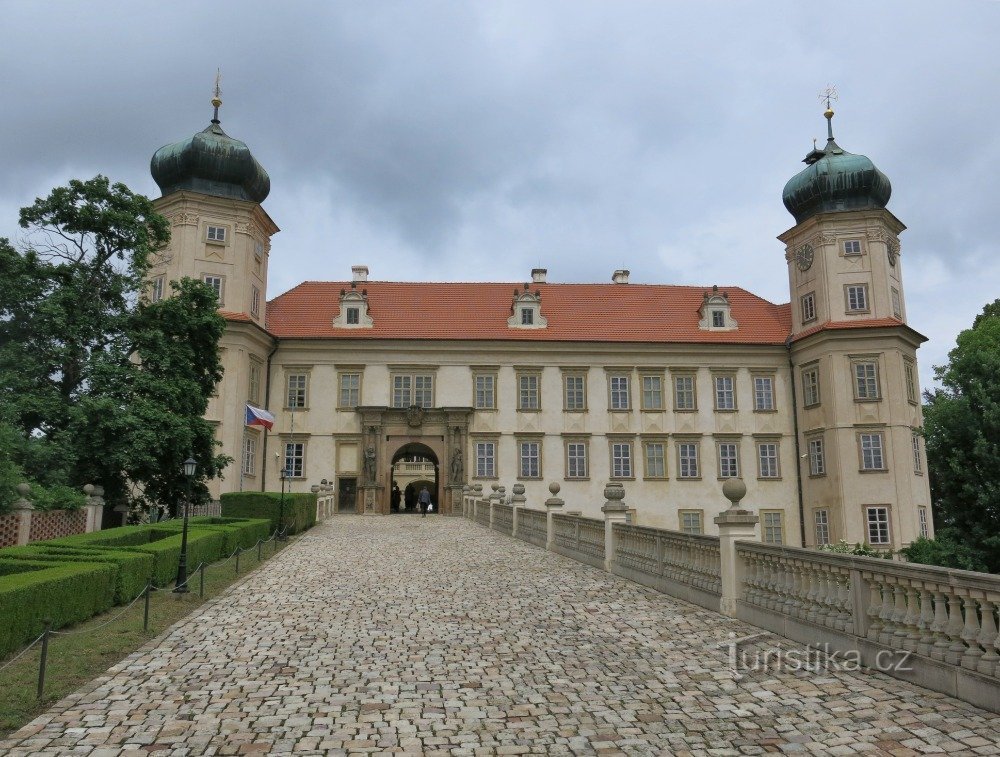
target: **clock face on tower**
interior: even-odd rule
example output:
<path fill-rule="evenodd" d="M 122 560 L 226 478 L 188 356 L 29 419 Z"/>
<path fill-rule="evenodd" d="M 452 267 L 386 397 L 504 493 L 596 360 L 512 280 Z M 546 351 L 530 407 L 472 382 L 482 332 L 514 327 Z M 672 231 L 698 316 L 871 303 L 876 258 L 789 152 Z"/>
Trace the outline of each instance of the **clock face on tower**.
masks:
<path fill-rule="evenodd" d="M 814 251 L 810 244 L 804 244 L 795 251 L 794 258 L 797 265 L 800 271 L 807 271 L 811 266 L 814 259 Z"/>

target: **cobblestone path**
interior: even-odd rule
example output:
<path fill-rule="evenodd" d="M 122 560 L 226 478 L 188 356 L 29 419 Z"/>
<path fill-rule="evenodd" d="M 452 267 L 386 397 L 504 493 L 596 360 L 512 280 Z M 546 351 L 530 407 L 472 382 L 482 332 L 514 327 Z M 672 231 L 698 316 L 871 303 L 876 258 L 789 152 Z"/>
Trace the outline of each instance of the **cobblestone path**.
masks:
<path fill-rule="evenodd" d="M 776 751 L 821 754 L 1000 753 L 1000 719 L 962 703 L 877 674 L 854 672 L 747 672 L 736 681 L 722 642 L 757 630 L 458 519 L 338 517 L 313 530 L 251 577 L 173 628 L 157 646 L 137 652 L 1 744 L 2 754 L 118 754 L 124 751 L 154 755 L 397 752 L 453 754 L 756 754 Z M 756 643 L 770 648 L 779 642 L 766 636 Z"/>

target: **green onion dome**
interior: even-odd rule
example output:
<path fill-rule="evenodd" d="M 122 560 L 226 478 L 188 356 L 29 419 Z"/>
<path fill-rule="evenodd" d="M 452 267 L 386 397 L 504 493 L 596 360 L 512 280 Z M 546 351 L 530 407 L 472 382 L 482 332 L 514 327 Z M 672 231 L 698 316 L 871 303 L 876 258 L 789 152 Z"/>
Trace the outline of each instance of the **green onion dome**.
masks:
<path fill-rule="evenodd" d="M 268 175 L 244 142 L 230 137 L 223 131 L 217 116 L 207 128 L 187 139 L 162 147 L 156 151 L 151 160 L 151 174 L 164 196 L 176 191 L 187 190 L 215 196 L 261 203 L 269 195 L 270 183 Z"/>
<path fill-rule="evenodd" d="M 836 143 L 829 125 L 829 137 L 825 148 L 812 150 L 804 160 L 807 167 L 788 181 L 784 188 L 782 198 L 785 206 L 799 224 L 816 213 L 865 209 L 884 208 L 891 197 L 891 183 L 884 173 L 879 170 L 868 157 L 847 152 Z M 828 109 L 825 115 L 830 122 L 834 112 Z"/>

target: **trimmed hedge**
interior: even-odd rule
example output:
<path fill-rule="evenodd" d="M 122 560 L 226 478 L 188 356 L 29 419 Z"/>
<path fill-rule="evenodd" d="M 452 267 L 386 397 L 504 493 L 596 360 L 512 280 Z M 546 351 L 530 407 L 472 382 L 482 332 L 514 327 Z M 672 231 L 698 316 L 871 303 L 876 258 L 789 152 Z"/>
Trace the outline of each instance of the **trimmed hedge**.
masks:
<path fill-rule="evenodd" d="M 194 528 L 205 531 L 216 531 L 223 534 L 224 542 L 221 557 L 228 557 L 239 547 L 245 550 L 256 546 L 258 541 L 267 541 L 271 534 L 270 523 L 265 519 L 221 518 L 209 516 L 200 516 L 189 520 L 189 529 Z M 177 532 L 182 532 L 182 522 L 172 521 L 156 524 L 160 528 Z"/>
<path fill-rule="evenodd" d="M 182 537 L 181 533 L 172 530 L 158 529 L 149 529 L 149 543 L 119 548 L 125 551 L 146 553 L 153 556 L 153 580 L 156 585 L 164 585 L 176 578 L 178 567 Z M 187 548 L 187 566 L 190 574 L 201 562 L 210 563 L 222 557 L 224 537 L 220 532 L 198 530 L 189 525 Z"/>
<path fill-rule="evenodd" d="M 272 532 L 277 529 L 281 505 L 281 494 L 273 492 L 233 492 L 220 495 L 222 516 L 240 518 L 269 518 Z M 313 493 L 286 493 L 284 497 L 284 524 L 289 527 L 289 533 L 300 533 L 315 525 L 317 495 Z"/>
<path fill-rule="evenodd" d="M 113 606 L 116 571 L 115 566 L 107 563 L 53 563 L 45 561 L 11 560 L 0 557 L 3 573 L 0 577 L 0 650 L 0 656 L 6 655 L 39 635 L 44 628 L 44 620 L 51 619 L 54 629 L 85 620 Z"/>
<path fill-rule="evenodd" d="M 116 568 L 114 599 L 115 604 L 124 604 L 135 598 L 144 588 L 149 577 L 153 574 L 154 560 L 152 555 L 115 549 L 73 548 L 42 542 L 6 549 L 0 552 L 0 557 L 12 560 L 43 561 L 47 563 L 92 563 L 96 562 L 113 564 Z"/>

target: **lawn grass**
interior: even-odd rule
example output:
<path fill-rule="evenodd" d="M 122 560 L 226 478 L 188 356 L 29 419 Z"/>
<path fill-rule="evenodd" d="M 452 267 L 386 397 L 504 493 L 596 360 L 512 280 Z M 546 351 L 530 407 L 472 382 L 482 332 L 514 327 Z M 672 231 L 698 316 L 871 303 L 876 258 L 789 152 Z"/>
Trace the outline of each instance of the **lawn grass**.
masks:
<path fill-rule="evenodd" d="M 199 597 L 199 574 L 194 572 L 189 579 L 190 593 L 174 594 L 169 586 L 153 592 L 150 599 L 149 630 L 143 631 L 144 603 L 141 599 L 128 609 L 118 606 L 77 625 L 59 630 L 69 635 L 54 634 L 50 636 L 43 698 L 37 699 L 37 690 L 41 644 L 36 645 L 11 665 L 0 671 L 0 738 L 7 736 L 45 711 L 56 702 L 95 678 L 218 594 L 255 567 L 270 560 L 276 545 L 279 551 L 291 541 L 263 544 L 263 560 L 258 563 L 256 547 L 241 554 L 239 576 L 235 570 L 235 559 L 217 562 L 205 568 L 204 598 Z M 0 661 L 1 667 L 16 654 Z"/>

